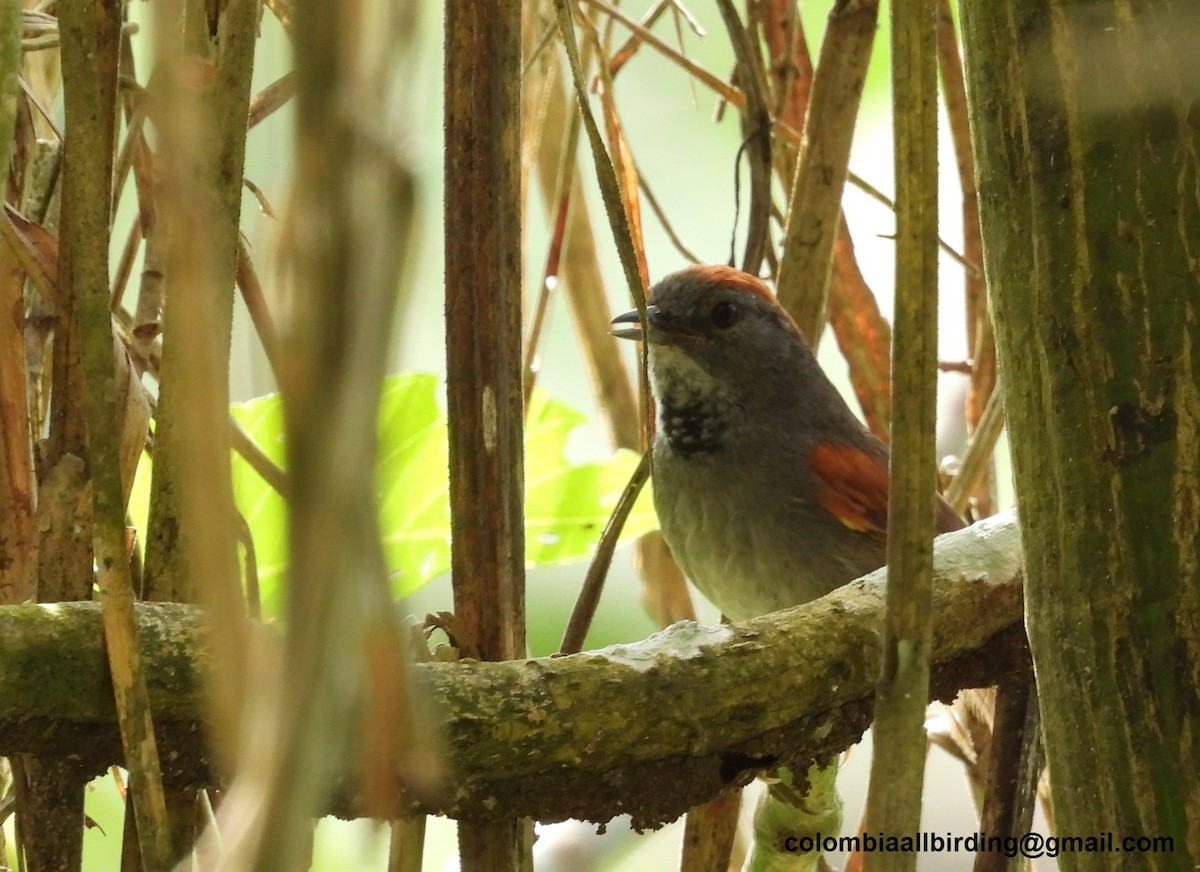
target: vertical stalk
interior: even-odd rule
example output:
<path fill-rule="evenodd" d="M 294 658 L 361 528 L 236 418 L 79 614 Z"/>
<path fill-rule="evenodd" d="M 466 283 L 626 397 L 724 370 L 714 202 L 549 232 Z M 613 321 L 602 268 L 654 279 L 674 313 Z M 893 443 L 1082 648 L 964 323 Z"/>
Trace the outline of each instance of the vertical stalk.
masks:
<path fill-rule="evenodd" d="M 415 732 L 408 706 L 410 686 L 387 576 L 378 523 L 376 475 L 378 413 L 394 311 L 409 246 L 414 196 L 413 177 L 392 147 L 396 133 L 388 126 L 390 88 L 414 26 L 416 3 L 342 4 L 334 16 L 325 2 L 305 0 L 294 5 L 296 159 L 284 248 L 292 295 L 280 345 L 279 370 L 286 431 L 289 506 L 285 636 L 277 658 L 260 658 L 251 676 L 238 759 L 239 773 L 218 814 L 234 832 L 224 840 L 225 868 L 291 872 L 311 861 L 313 818 L 320 815 L 336 778 L 354 779 L 369 813 L 380 815 L 396 779 L 408 777 L 402 763 Z"/>
<path fill-rule="evenodd" d="M 779 303 L 792 314 L 803 333 L 815 348 L 825 323 L 825 307 L 836 235 L 841 219 L 841 202 L 854 130 L 877 25 L 879 0 L 850 0 L 831 9 L 814 78 L 795 177 L 791 184 L 787 222 L 777 284 Z"/>
<path fill-rule="evenodd" d="M 145 867 L 153 872 L 170 867 L 170 843 L 160 765 L 139 646 L 124 520 L 125 511 L 120 466 L 120 436 L 117 430 L 117 382 L 110 312 L 108 254 L 117 70 L 121 22 L 121 3 L 94 4 L 85 0 L 68 0 L 59 6 L 66 119 L 63 224 L 60 277 L 68 282 L 77 301 L 75 312 L 85 381 L 84 402 L 88 467 L 92 477 L 93 553 L 112 682 Z"/>
<path fill-rule="evenodd" d="M 166 295 L 146 553 L 145 596 L 147 600 L 203 603 L 212 615 L 214 661 L 208 677 L 208 725 L 223 766 L 229 767 L 240 715 L 246 659 L 245 609 L 239 581 L 228 425 L 228 359 L 238 254 L 246 122 L 257 33 L 256 0 L 228 0 L 208 19 L 208 6 L 193 0 L 167 0 L 155 5 L 155 74 L 149 112 L 156 129 L 154 162 L 153 219 L 146 228 L 146 268 L 164 273 L 142 283 L 138 320 L 154 323 L 159 305 L 142 306 L 160 291 Z M 175 850 L 177 857 L 190 848 L 195 819 L 195 792 L 184 791 L 166 796 L 175 821 Z"/>
<path fill-rule="evenodd" d="M 942 88 L 962 193 L 963 255 L 976 269 L 965 270 L 964 286 L 968 356 L 972 363 L 966 403 L 966 420 L 969 433 L 975 433 L 987 403 L 997 384 L 995 348 L 988 305 L 986 279 L 983 270 L 983 253 L 974 157 L 971 144 L 964 74 L 958 46 L 958 36 L 949 0 L 938 0 L 938 64 L 941 75 Z M 989 460 L 985 473 L 973 494 L 977 518 L 990 515 L 994 509 L 994 465 Z"/>
<path fill-rule="evenodd" d="M 457 629 L 485 659 L 511 659 L 525 654 L 521 331 L 521 263 L 520 98 L 521 18 L 519 0 L 449 0 L 445 13 L 445 242 L 447 365 L 453 589 Z M 495 822 L 461 821 L 459 827 L 461 865 L 465 871 L 519 869 L 531 865 L 529 824 L 518 819 Z"/>
<path fill-rule="evenodd" d="M 919 826 L 926 744 L 924 721 L 929 681 L 930 623 L 935 473 L 937 250 L 937 158 L 936 5 L 923 0 L 894 0 L 892 7 L 893 80 L 897 240 L 895 339 L 893 347 L 894 396 L 887 559 L 888 579 L 882 675 L 877 696 L 874 742 L 866 823 L 867 832 L 911 833 Z M 866 854 L 867 869 L 910 870 L 916 867 L 916 854 Z"/>
<path fill-rule="evenodd" d="M 34 515 L 35 491 L 26 384 L 24 326 L 17 314 L 24 311 L 24 274 L 15 255 L 7 245 L 0 243 L 0 312 L 10 313 L 0 320 L 0 603 L 18 603 L 36 598 L 37 574 Z M 7 191 L 9 162 L 15 133 L 21 59 L 22 15 L 20 3 L 5 3 L 0 8 L 0 164 L 5 170 L 0 176 L 0 186 Z"/>

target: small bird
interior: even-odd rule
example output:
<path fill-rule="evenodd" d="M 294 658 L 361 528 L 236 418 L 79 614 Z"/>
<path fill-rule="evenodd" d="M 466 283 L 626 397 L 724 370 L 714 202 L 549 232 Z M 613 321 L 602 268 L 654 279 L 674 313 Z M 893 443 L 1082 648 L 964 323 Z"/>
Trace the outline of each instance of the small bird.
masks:
<path fill-rule="evenodd" d="M 652 450 L 653 497 L 664 537 L 681 568 L 705 596 L 735 622 L 812 600 L 884 564 L 888 505 L 888 448 L 858 420 L 826 376 L 793 320 L 759 279 L 726 266 L 693 266 L 667 276 L 651 290 L 644 330 L 636 309 L 613 318 L 613 335 L 649 343 L 649 371 L 656 402 L 656 428 Z M 947 503 L 938 497 L 938 531 L 955 530 L 963 524 Z"/>

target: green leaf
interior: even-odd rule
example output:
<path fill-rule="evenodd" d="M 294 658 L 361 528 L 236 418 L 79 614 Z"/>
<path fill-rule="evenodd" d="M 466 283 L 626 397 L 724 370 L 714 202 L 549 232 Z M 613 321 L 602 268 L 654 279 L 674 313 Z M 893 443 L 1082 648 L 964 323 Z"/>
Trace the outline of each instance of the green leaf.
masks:
<path fill-rule="evenodd" d="M 242 457 L 235 452 L 232 461 L 233 484 L 235 504 L 249 526 L 254 546 L 261 600 L 264 615 L 278 615 L 281 611 L 282 584 L 288 553 L 286 503 L 280 494 L 263 480 Z M 271 394 L 248 402 L 231 405 L 231 414 L 261 451 L 279 467 L 286 466 L 286 453 L 282 402 L 278 394 Z"/>
<path fill-rule="evenodd" d="M 394 592 L 399 596 L 407 596 L 450 567 L 447 423 L 437 404 L 437 379 L 433 375 L 390 376 L 385 381 L 380 411 L 379 456 L 377 471 L 380 522 L 386 559 Z"/>
<path fill-rule="evenodd" d="M 438 378 L 425 374 L 411 374 L 386 378 L 379 413 L 378 506 L 384 548 L 394 594 L 408 595 L 450 568 L 448 473 L 446 419 L 438 405 Z M 573 464 L 566 459 L 566 444 L 573 430 L 587 422 L 581 413 L 536 391 L 532 399 L 526 426 L 526 558 L 529 565 L 561 564 L 589 558 L 616 501 L 637 464 L 637 454 L 620 450 L 603 461 Z M 287 556 L 285 502 L 236 454 L 233 465 L 235 499 L 253 534 L 265 613 L 276 613 Z M 285 465 L 282 406 L 279 395 L 271 395 L 233 406 L 233 415 L 259 446 L 276 464 Z M 648 492 L 643 494 L 624 528 L 623 538 L 635 536 L 657 527 Z"/>
<path fill-rule="evenodd" d="M 527 564 L 536 566 L 566 563 L 589 557 L 616 502 L 638 463 L 638 454 L 620 449 L 606 461 L 571 465 L 564 454 L 568 438 L 573 430 L 587 421 L 584 415 L 536 390 L 531 400 L 526 423 L 526 482 L 525 507 Z M 637 503 L 622 532 L 622 539 L 642 534 L 658 527 L 647 489 Z"/>

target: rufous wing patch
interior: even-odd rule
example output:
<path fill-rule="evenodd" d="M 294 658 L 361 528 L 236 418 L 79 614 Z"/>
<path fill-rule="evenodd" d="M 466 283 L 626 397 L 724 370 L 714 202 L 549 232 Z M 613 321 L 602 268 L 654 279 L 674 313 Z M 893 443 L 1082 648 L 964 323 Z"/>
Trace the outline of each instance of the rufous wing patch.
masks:
<path fill-rule="evenodd" d="M 889 485 L 887 465 L 879 458 L 859 448 L 835 442 L 826 441 L 815 444 L 811 456 L 811 469 L 818 483 L 817 503 L 850 529 L 882 536 L 886 535 Z"/>

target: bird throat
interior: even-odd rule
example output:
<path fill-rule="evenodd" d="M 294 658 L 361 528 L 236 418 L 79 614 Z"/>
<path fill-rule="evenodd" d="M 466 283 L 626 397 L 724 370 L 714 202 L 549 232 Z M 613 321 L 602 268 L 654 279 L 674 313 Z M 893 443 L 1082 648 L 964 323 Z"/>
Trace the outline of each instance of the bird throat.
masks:
<path fill-rule="evenodd" d="M 656 438 L 664 440 L 671 454 L 682 459 L 698 459 L 719 451 L 728 441 L 729 431 L 739 415 L 738 405 L 721 382 L 715 379 L 686 354 L 669 347 L 653 348 L 650 358 L 650 373 L 657 398 Z"/>
<path fill-rule="evenodd" d="M 723 447 L 733 420 L 734 410 L 729 402 L 719 395 L 690 392 L 663 393 L 659 401 L 657 425 L 660 434 L 667 442 L 672 452 L 682 458 L 691 458 L 714 453 Z"/>

